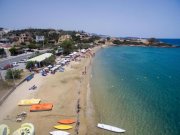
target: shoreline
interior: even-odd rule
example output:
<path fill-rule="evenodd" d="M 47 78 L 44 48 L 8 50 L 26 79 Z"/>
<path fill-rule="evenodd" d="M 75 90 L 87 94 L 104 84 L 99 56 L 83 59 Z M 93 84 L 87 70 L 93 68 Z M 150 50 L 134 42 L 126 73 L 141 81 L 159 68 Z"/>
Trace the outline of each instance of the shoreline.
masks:
<path fill-rule="evenodd" d="M 120 44 L 122 45 L 117 44 L 113 44 L 108 46 L 125 46 L 138 47 L 148 47 L 161 48 L 180 48 L 180 46 L 172 45 L 167 46 L 163 45 L 162 46 L 154 45 L 142 45 L 144 44 L 140 45 L 126 44 Z"/>
<path fill-rule="evenodd" d="M 80 62 L 76 62 L 72 61 L 66 68 L 65 66 L 65 72 L 58 72 L 54 75 L 50 74 L 45 77 L 41 76 L 40 74 L 36 74 L 34 78 L 30 82 L 25 82 L 16 88 L 16 89 L 4 102 L 0 107 L 1 114 L 0 119 L 0 123 L 3 124 L 3 123 L 8 125 L 11 131 L 11 133 L 21 126 L 20 125 L 26 122 L 30 122 L 34 124 L 36 134 L 47 134 L 51 131 L 56 130 L 52 127 L 59 124 L 56 122 L 61 119 L 69 118 L 73 118 L 77 120 L 77 121 L 73 126 L 73 129 L 68 130 L 69 133 L 74 134 L 78 134 L 83 135 L 88 133 L 88 124 L 89 118 L 85 116 L 87 116 L 89 110 L 87 109 L 89 102 L 91 102 L 88 96 L 91 89 L 87 89 L 90 82 L 90 73 L 91 63 L 93 58 L 88 52 L 83 59 L 82 57 Z M 42 103 L 53 103 L 53 108 L 51 111 L 37 112 L 29 112 L 29 106 L 17 106 L 19 100 L 23 99 L 27 99 L 30 98 L 40 98 Z M 23 111 L 27 112 L 27 117 L 20 123 L 16 122 L 16 116 Z M 28 90 L 33 84 L 37 85 L 37 89 L 33 91 Z M 96 47 L 92 49 L 93 53 L 97 51 L 101 47 Z M 81 75 L 86 66 L 87 74 L 85 75 Z M 79 109 L 79 115 L 77 112 L 78 107 Z M 80 123 L 77 123 L 79 118 Z M 79 107 L 78 106 L 79 103 Z"/>

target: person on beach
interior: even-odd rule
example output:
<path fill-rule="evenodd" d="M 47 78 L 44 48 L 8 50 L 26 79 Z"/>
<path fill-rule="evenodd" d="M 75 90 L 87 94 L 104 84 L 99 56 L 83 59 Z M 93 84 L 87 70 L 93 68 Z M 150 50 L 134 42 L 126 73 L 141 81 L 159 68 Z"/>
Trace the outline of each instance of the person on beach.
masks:
<path fill-rule="evenodd" d="M 85 69 L 82 73 L 82 75 L 85 75 L 86 73 L 86 67 L 85 65 Z"/>
<path fill-rule="evenodd" d="M 86 67 L 85 65 L 85 69 L 84 73 L 86 74 Z"/>
<path fill-rule="evenodd" d="M 32 72 L 32 68 L 30 67 L 29 71 Z"/>

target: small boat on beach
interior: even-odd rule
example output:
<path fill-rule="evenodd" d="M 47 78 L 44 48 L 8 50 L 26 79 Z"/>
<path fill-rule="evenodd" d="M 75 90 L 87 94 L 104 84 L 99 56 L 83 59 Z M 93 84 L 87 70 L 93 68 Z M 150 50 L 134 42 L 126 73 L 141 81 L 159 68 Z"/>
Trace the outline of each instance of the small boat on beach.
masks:
<path fill-rule="evenodd" d="M 62 119 L 64 120 L 59 120 L 58 123 L 65 124 L 71 124 L 75 123 L 75 120 L 73 119 Z"/>
<path fill-rule="evenodd" d="M 49 111 L 52 110 L 53 106 L 53 104 L 51 103 L 43 103 L 41 104 L 36 104 L 31 106 L 30 111 L 31 112 L 45 111 Z"/>
<path fill-rule="evenodd" d="M 60 130 L 66 130 L 74 128 L 73 127 L 69 125 L 57 125 L 53 127 Z"/>
<path fill-rule="evenodd" d="M 10 135 L 10 130 L 8 126 L 4 124 L 1 124 L 0 127 L 0 135 Z"/>
<path fill-rule="evenodd" d="M 12 135 L 35 135 L 35 131 L 34 126 L 32 123 L 26 123 L 22 124 L 20 128 L 15 131 L 14 131 Z"/>
<path fill-rule="evenodd" d="M 120 133 L 124 133 L 126 130 L 116 127 L 109 125 L 98 123 L 97 127 L 110 131 Z"/>
<path fill-rule="evenodd" d="M 50 135 L 70 135 L 70 133 L 63 131 L 53 131 L 48 133 L 52 134 Z"/>
<path fill-rule="evenodd" d="M 39 104 L 41 100 L 42 99 L 25 99 L 21 100 L 18 104 L 20 106 L 26 106 L 35 104 Z"/>

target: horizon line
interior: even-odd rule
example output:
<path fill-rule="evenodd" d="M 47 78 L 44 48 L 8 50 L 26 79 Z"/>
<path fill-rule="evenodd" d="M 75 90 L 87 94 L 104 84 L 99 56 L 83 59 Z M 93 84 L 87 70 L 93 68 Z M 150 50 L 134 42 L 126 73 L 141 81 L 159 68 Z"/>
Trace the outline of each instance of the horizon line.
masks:
<path fill-rule="evenodd" d="M 19 30 L 32 29 L 52 29 L 56 30 L 71 31 L 78 31 L 76 32 L 81 31 L 83 31 L 87 33 L 99 35 L 110 37 L 121 38 L 121 37 L 124 38 L 128 38 L 126 37 L 133 38 L 149 38 L 164 39 L 180 39 L 180 37 L 176 38 L 178 37 L 159 37 L 153 36 L 149 37 L 135 36 L 111 36 L 107 34 L 103 34 L 99 33 L 98 34 L 94 32 L 88 32 L 84 30 L 72 30 L 59 28 L 47 27 L 46 28 L 42 27 L 33 27 L 19 28 L 13 28 L 1 27 L 0 25 L 0 28 L 7 29 L 11 31 L 15 30 Z"/>

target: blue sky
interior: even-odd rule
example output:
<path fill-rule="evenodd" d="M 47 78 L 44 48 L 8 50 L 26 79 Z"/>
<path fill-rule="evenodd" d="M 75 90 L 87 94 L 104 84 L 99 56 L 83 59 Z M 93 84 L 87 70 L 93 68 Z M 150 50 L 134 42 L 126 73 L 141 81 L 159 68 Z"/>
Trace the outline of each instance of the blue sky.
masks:
<path fill-rule="evenodd" d="M 131 36 L 146 37 L 169 38 L 180 38 L 180 0 L 0 0 L 0 27 L 2 27 L 14 29 L 18 29 L 31 27 L 36 28 L 51 28 L 69 30 L 82 30 L 93 33 L 102 34 L 113 36 Z"/>

